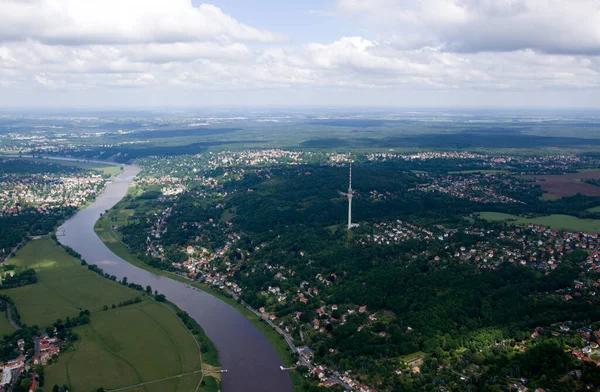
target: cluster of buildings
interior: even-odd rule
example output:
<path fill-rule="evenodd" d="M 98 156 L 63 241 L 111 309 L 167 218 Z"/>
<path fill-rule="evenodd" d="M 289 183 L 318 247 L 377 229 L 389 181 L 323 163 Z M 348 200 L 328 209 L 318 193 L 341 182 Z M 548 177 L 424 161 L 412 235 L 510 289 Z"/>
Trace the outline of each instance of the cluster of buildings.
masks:
<path fill-rule="evenodd" d="M 0 216 L 18 214 L 27 206 L 36 207 L 40 213 L 45 213 L 57 207 L 80 207 L 96 197 L 99 192 L 104 188 L 106 181 L 100 174 L 82 173 L 81 176 L 71 175 L 69 177 L 59 174 L 0 175 Z"/>
<path fill-rule="evenodd" d="M 498 155 L 491 156 L 467 152 L 456 151 L 452 152 L 421 152 L 412 154 L 386 153 L 381 152 L 369 154 L 365 157 L 369 161 L 383 162 L 393 160 L 400 160 L 412 162 L 417 161 L 423 161 L 435 159 L 450 159 L 467 161 L 467 163 L 457 165 L 472 168 L 476 168 L 482 170 L 508 170 L 520 174 L 561 173 L 565 173 L 570 172 L 579 167 L 594 166 L 596 162 L 593 158 L 575 155 L 520 156 Z"/>
<path fill-rule="evenodd" d="M 314 358 L 314 352 L 307 346 L 296 347 L 296 351 L 299 355 L 299 359 L 297 365 L 308 367 L 308 374 L 319 381 L 321 387 L 331 387 L 336 385 L 340 385 L 348 390 L 363 392 L 375 392 L 375 390 L 362 383 L 354 376 L 350 370 L 341 373 L 337 371 L 329 369 L 326 364 L 315 363 Z M 314 330 L 320 333 L 325 333 L 327 329 L 326 325 L 333 323 L 337 323 L 344 325 L 348 316 L 357 313 L 367 313 L 367 306 L 353 307 L 348 309 L 342 313 L 337 305 L 323 305 L 315 311 L 320 316 L 311 321 Z M 369 323 L 376 320 L 375 313 L 368 316 Z M 298 322 L 302 313 L 298 312 L 292 317 Z M 339 312 L 338 319 L 333 318 L 334 312 Z M 335 349 L 331 348 L 329 352 L 335 352 Z M 364 327 L 360 326 L 359 331 Z M 287 326 L 284 329 L 289 330 Z"/>
<path fill-rule="evenodd" d="M 480 239 L 476 244 L 469 246 L 453 243 L 451 233 L 445 249 L 446 253 L 442 258 L 448 257 L 464 262 L 475 263 L 478 267 L 492 269 L 505 262 L 517 264 L 543 270 L 548 272 L 557 268 L 563 260 L 565 255 L 576 249 L 590 250 L 594 251 L 585 263 L 589 263 L 600 266 L 597 253 L 598 243 L 598 234 L 562 231 L 530 223 L 527 227 L 514 227 L 503 230 L 494 230 L 476 227 L 468 227 L 462 230 L 464 233 Z"/>
<path fill-rule="evenodd" d="M 56 356 L 60 353 L 60 339 L 55 336 L 51 338 L 46 334 L 41 335 L 37 344 L 36 350 L 36 354 L 34 358 L 34 364 L 46 365 L 50 359 Z"/>
<path fill-rule="evenodd" d="M 235 233 L 227 233 L 225 228 L 223 231 L 224 241 L 223 246 L 215 249 L 211 249 L 204 247 L 188 246 L 184 249 L 188 257 L 186 261 L 179 263 L 172 263 L 172 266 L 186 273 L 189 277 L 194 278 L 201 276 L 204 281 L 211 284 L 225 284 L 237 293 L 242 292 L 236 284 L 225 280 L 225 276 L 233 276 L 233 269 L 232 271 L 233 264 L 225 256 L 241 238 L 239 234 Z M 218 270 L 216 265 L 221 263 L 227 267 L 222 276 Z M 222 227 L 222 225 L 212 222 L 207 222 L 213 228 Z M 241 258 L 246 256 L 241 250 L 237 250 Z"/>
<path fill-rule="evenodd" d="M 380 201 L 386 200 L 390 198 L 393 198 L 394 196 L 391 192 L 387 191 L 383 193 L 380 192 L 376 190 L 370 190 L 368 194 L 368 199 L 375 202 Z"/>
<path fill-rule="evenodd" d="M 585 327 L 583 327 L 576 330 L 576 333 L 582 338 L 582 348 L 573 348 L 571 351 L 571 355 L 578 360 L 586 362 L 591 362 L 600 367 L 600 331 Z M 561 332 L 566 328 L 563 326 Z"/>
<path fill-rule="evenodd" d="M 305 153 L 298 151 L 290 151 L 279 149 L 268 149 L 266 150 L 255 150 L 235 152 L 230 151 L 210 153 L 208 159 L 209 167 L 215 168 L 223 166 L 265 166 L 279 164 L 296 164 L 303 163 Z"/>
<path fill-rule="evenodd" d="M 153 157 L 139 160 L 139 164 L 144 167 L 144 177 L 137 181 L 141 184 L 145 182 L 150 184 L 169 185 L 180 185 L 184 183 L 206 186 L 210 188 L 218 183 L 216 177 L 220 176 L 222 181 L 239 179 L 250 168 L 266 168 L 283 165 L 316 164 L 334 166 L 346 164 L 353 162 L 351 154 L 343 154 L 332 152 L 293 151 L 278 149 L 266 149 L 264 150 L 229 151 L 201 153 L 201 154 L 166 157 Z"/>
<path fill-rule="evenodd" d="M 398 160 L 413 161 L 420 160 L 443 159 L 484 159 L 488 156 L 467 152 L 456 151 L 452 152 L 421 152 L 410 154 L 384 153 L 373 153 L 366 156 L 367 160 L 372 161 L 379 161 L 381 162 L 391 160 Z"/>
<path fill-rule="evenodd" d="M 475 202 L 489 204 L 494 203 L 507 204 L 516 203 L 525 204 L 521 201 L 516 199 L 502 194 L 503 191 L 513 191 L 522 192 L 531 187 L 511 176 L 493 173 L 483 174 L 472 174 L 467 176 L 461 175 L 445 175 L 435 176 L 423 173 L 417 175 L 427 181 L 408 191 L 429 192 L 437 192 L 468 200 Z"/>
<path fill-rule="evenodd" d="M 359 243 L 364 245 L 371 243 L 381 245 L 389 245 L 410 240 L 424 240 L 428 241 L 437 238 L 433 231 L 405 222 L 401 220 L 397 220 L 392 222 L 382 222 L 371 225 L 373 230 L 372 234 L 366 234 L 358 239 Z M 440 233 L 441 236 L 447 235 L 447 233 Z"/>
<path fill-rule="evenodd" d="M 17 340 L 17 347 L 20 354 L 17 358 L 10 360 L 5 363 L 0 363 L 0 369 L 2 372 L 2 378 L 0 382 L 0 391 L 7 390 L 11 390 L 12 386 L 23 372 L 31 372 L 31 362 L 35 365 L 46 365 L 49 360 L 60 353 L 60 339 L 56 337 L 50 338 L 48 334 L 43 334 L 33 339 L 34 347 L 34 352 L 32 357 L 28 358 L 25 348 L 26 344 L 25 340 L 21 339 Z M 28 391 L 32 392 L 38 387 L 38 376 L 34 371 L 29 375 L 31 379 L 31 385 Z"/>
<path fill-rule="evenodd" d="M 219 169 L 225 169 L 224 175 L 231 175 L 246 167 L 264 167 L 283 164 L 292 165 L 307 163 L 319 154 L 309 152 L 291 151 L 276 149 L 261 150 L 233 151 L 211 152 L 201 154 L 169 157 L 154 157 L 141 160 L 140 164 L 144 166 L 145 172 L 162 183 L 172 179 L 168 177 L 184 178 L 193 181 L 203 181 L 197 177 L 197 173 L 207 173 Z"/>
<path fill-rule="evenodd" d="M 0 368 L 2 371 L 2 378 L 0 382 L 0 390 L 8 389 L 14 382 L 18 377 L 21 372 L 25 369 L 26 361 L 26 355 L 21 355 L 15 359 L 8 361 L 5 363 L 0 363 Z M 23 343 L 18 346 L 22 347 Z M 21 343 L 21 341 L 18 342 Z"/>

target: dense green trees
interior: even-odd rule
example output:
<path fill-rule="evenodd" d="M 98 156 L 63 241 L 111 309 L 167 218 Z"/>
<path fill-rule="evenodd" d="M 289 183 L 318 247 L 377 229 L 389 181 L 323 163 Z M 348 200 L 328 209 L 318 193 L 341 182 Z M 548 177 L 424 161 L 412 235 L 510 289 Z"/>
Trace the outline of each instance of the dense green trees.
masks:
<path fill-rule="evenodd" d="M 76 208 L 66 207 L 58 208 L 47 213 L 39 213 L 36 209 L 25 207 L 17 216 L 7 215 L 0 217 L 0 252 L 6 255 L 10 250 L 26 238 L 27 235 L 45 235 L 53 231 L 57 224 L 76 211 Z"/>
<path fill-rule="evenodd" d="M 22 286 L 36 283 L 37 279 L 35 271 L 32 269 L 27 269 L 23 270 L 17 270 L 5 273 L 4 277 L 2 280 L 2 284 L 0 288 L 4 289 L 18 287 Z"/>
<path fill-rule="evenodd" d="M 580 195 L 551 202 L 538 200 L 541 192 L 536 186 L 508 196 L 524 200 L 526 204 L 484 204 L 435 192 L 429 193 L 408 191 L 424 180 L 408 169 L 420 170 L 428 168 L 440 174 L 457 168 L 444 160 L 437 169 L 433 162 L 414 163 L 390 162 L 365 164 L 354 169 L 354 219 L 363 224 L 349 233 L 344 228 L 348 200 L 338 192 L 347 188 L 347 167 L 316 166 L 274 167 L 265 172 L 248 169 L 240 180 L 221 182 L 227 197 L 197 198 L 203 188 L 192 188 L 174 201 L 162 202 L 157 198 L 126 201 L 140 205 L 129 223 L 120 229 L 124 240 L 145 262 L 169 270 L 170 263 L 186 259 L 184 247 L 193 243 L 212 249 L 224 246 L 228 226 L 219 220 L 225 215 L 240 238 L 220 262 L 232 264 L 233 279 L 243 288 L 242 299 L 255 308 L 266 307 L 281 320 L 300 311 L 299 322 L 303 324 L 319 318 L 324 333 L 305 333 L 305 340 L 314 350 L 318 361 L 340 371 L 352 369 L 382 382 L 381 387 L 391 390 L 431 390 L 447 382 L 450 390 L 461 390 L 469 382 L 471 390 L 492 391 L 507 383 L 507 377 L 529 377 L 539 385 L 557 387 L 557 378 L 573 368 L 573 361 L 564 352 L 564 341 L 549 341 L 529 347 L 524 354 L 513 349 L 517 342 L 528 341 L 533 329 L 568 320 L 582 325 L 600 319 L 600 308 L 596 299 L 562 301 L 559 291 L 570 287 L 581 272 L 580 262 L 588 256 L 585 251 L 574 251 L 566 256 L 559 267 L 547 275 L 533 268 L 500 263 L 489 269 L 481 269 L 473 262 L 450 257 L 461 246 L 471 248 L 491 239 L 495 247 L 514 246 L 510 241 L 483 234 L 465 233 L 462 229 L 474 225 L 490 232 L 508 229 L 507 223 L 465 219 L 469 214 L 484 210 L 523 214 L 590 214 L 583 210 L 600 204 L 600 199 Z M 429 228 L 439 225 L 456 230 L 451 240 L 433 238 L 429 240 L 412 239 L 383 246 L 358 240 L 375 232 L 374 224 L 398 219 Z M 146 239 L 155 214 L 163 211 L 172 206 L 172 214 L 166 218 L 167 232 L 152 240 L 166 248 L 166 261 L 146 256 Z M 401 358 L 417 352 L 426 353 L 420 374 L 412 377 L 399 376 L 394 372 L 405 365 Z M 295 298 L 304 281 L 321 292 L 302 303 Z M 269 286 L 276 286 L 289 297 L 281 303 L 263 294 Z M 337 303 L 341 308 L 328 316 L 319 317 L 315 309 Z M 345 310 L 366 304 L 368 313 L 349 314 Z M 375 202 L 368 197 L 371 190 L 386 194 L 387 198 Z M 463 380 L 445 367 L 479 376 Z M 386 314 L 385 319 L 372 322 L 367 319 L 370 313 Z M 327 280 L 327 284 L 315 281 L 318 275 Z M 278 271 L 285 274 L 285 279 L 277 278 Z M 292 336 L 300 338 L 296 329 Z"/>

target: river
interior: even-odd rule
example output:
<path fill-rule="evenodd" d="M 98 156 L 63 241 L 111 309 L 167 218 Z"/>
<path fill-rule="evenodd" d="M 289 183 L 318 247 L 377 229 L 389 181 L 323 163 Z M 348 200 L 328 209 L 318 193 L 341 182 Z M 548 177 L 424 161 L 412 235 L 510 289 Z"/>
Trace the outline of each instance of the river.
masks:
<path fill-rule="evenodd" d="M 113 180 L 95 202 L 69 219 L 58 229 L 59 241 L 79 252 L 88 263 L 96 264 L 106 272 L 119 278 L 127 277 L 128 281 L 145 286 L 150 285 L 152 289 L 164 294 L 172 302 L 190 314 L 202 327 L 219 352 L 222 367 L 229 371 L 223 375 L 222 388 L 224 392 L 293 392 L 293 387 L 289 374 L 279 369 L 283 362 L 270 343 L 258 329 L 236 310 L 229 305 L 207 293 L 191 289 L 185 284 L 163 276 L 157 275 L 132 265 L 110 251 L 98 237 L 94 231 L 94 225 L 102 213 L 111 208 L 124 197 L 129 186 L 139 171 L 138 167 L 123 165 L 124 171 Z"/>

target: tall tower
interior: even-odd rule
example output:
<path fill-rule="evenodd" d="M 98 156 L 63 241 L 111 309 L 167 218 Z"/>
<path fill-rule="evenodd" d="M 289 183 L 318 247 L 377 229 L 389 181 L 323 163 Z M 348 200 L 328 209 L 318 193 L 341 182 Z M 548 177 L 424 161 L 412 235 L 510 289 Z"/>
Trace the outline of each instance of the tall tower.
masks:
<path fill-rule="evenodd" d="M 352 200 L 353 196 L 352 185 L 352 166 L 350 162 L 349 181 L 349 186 L 347 195 L 348 199 L 348 230 L 349 230 L 353 227 L 352 220 Z"/>

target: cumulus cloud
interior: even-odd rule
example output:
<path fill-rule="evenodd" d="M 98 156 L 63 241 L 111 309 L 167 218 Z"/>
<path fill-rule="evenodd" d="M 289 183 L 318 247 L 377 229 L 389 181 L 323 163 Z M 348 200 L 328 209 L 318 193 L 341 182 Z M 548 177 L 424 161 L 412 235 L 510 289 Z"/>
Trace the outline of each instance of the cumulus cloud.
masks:
<path fill-rule="evenodd" d="M 64 44 L 73 45 L 96 44 L 154 43 L 195 42 L 218 39 L 227 40 L 271 42 L 280 41 L 285 38 L 280 35 L 243 24 L 213 5 L 204 3 L 195 8 L 189 0 L 4 0 L 0 0 L 0 40 L 7 41 L 35 40 L 47 44 Z"/>
<path fill-rule="evenodd" d="M 219 45 L 210 43 L 107 45 L 74 46 L 33 43 L 4 45 L 0 50 L 0 80 L 11 81 L 27 86 L 28 81 L 35 81 L 37 85 L 55 89 L 106 88 L 120 87 L 137 88 L 168 88 L 172 86 L 203 91 L 275 89 L 293 87 L 368 89 L 466 90 L 501 90 L 588 89 L 600 87 L 600 57 L 576 55 L 542 54 L 529 49 L 506 52 L 486 52 L 470 53 L 447 51 L 441 46 L 412 47 L 398 44 L 397 40 L 374 40 L 354 35 L 328 43 L 313 43 L 302 46 L 276 47 L 249 47 L 241 44 Z"/>
<path fill-rule="evenodd" d="M 408 32 L 418 32 L 425 37 L 435 38 L 449 50 L 470 52 L 487 51 L 510 51 L 530 49 L 548 53 L 589 54 L 600 54 L 600 0 L 338 0 L 338 6 L 343 12 L 371 25 L 380 24 L 401 34 Z"/>
<path fill-rule="evenodd" d="M 434 89 L 453 90 L 468 89 L 501 90 L 509 89 L 514 91 L 535 90 L 539 91 L 556 88 L 587 89 L 600 88 L 600 81 L 598 69 L 599 58 L 580 55 L 540 54 L 530 49 L 518 50 L 506 53 L 496 52 L 463 53 L 446 51 L 443 47 L 404 48 L 389 41 L 380 42 L 359 37 L 346 37 L 328 44 L 313 44 L 305 46 L 304 53 L 308 66 L 313 68 L 322 79 L 333 84 L 350 86 L 390 88 L 407 87 L 414 89 Z"/>
<path fill-rule="evenodd" d="M 41 90 L 67 98 L 69 94 L 88 93 L 100 100 L 128 94 L 157 99 L 171 95 L 199 93 L 206 97 L 222 92 L 231 93 L 231 102 L 271 91 L 279 103 L 288 103 L 290 89 L 331 94 L 343 102 L 349 92 L 374 91 L 383 96 L 409 91 L 431 94 L 441 92 L 457 99 L 463 92 L 531 92 L 600 91 L 600 62 L 597 25 L 587 22 L 598 17 L 594 7 L 600 0 L 570 0 L 571 10 L 560 0 L 339 0 L 339 8 L 362 24 L 356 35 L 302 45 L 279 41 L 281 35 L 243 24 L 211 5 L 193 6 L 186 0 L 89 0 L 0 0 L 0 92 L 0 100 L 11 103 L 14 93 L 35 96 Z M 549 34 L 552 23 L 556 34 Z"/>
<path fill-rule="evenodd" d="M 34 76 L 34 80 L 41 85 L 45 87 L 53 88 L 57 87 L 57 85 L 55 81 L 51 79 L 48 78 L 45 73 L 40 73 Z"/>

